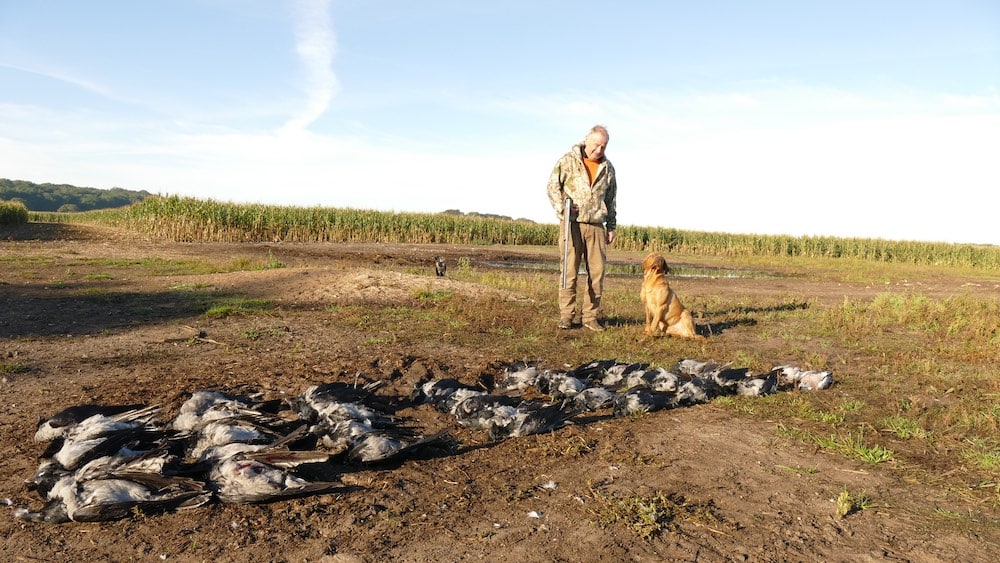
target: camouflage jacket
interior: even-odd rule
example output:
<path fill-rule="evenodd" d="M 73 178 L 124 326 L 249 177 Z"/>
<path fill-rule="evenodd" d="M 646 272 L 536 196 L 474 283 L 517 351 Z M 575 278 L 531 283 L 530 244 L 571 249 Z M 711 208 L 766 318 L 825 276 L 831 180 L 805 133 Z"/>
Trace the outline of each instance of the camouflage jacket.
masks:
<path fill-rule="evenodd" d="M 616 229 L 616 201 L 617 185 L 614 167 L 606 157 L 601 161 L 594 181 L 591 185 L 583 158 L 583 143 L 572 146 L 571 150 L 559 159 L 550 176 L 547 189 L 550 202 L 561 222 L 563 214 L 565 197 L 569 196 L 579 209 L 578 217 L 573 218 L 576 222 L 596 224 L 605 224 L 607 230 L 612 231 Z"/>

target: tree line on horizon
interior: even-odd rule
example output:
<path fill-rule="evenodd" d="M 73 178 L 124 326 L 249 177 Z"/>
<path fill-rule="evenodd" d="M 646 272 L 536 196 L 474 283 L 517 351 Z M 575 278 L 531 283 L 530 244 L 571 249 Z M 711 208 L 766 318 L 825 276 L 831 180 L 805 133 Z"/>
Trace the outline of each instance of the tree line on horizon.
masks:
<path fill-rule="evenodd" d="M 489 219 L 535 223 L 534 221 L 526 218 L 513 218 L 509 216 L 496 214 L 476 212 L 474 211 L 464 213 L 457 209 L 449 209 L 442 212 L 442 214 L 463 217 L 474 217 L 478 218 Z"/>
<path fill-rule="evenodd" d="M 67 184 L 35 183 L 29 181 L 0 178 L 0 200 L 23 204 L 29 211 L 40 212 L 79 212 L 122 207 L 144 200 L 154 194 L 144 190 L 131 190 L 120 188 L 103 189 L 87 187 L 79 187 Z"/>
<path fill-rule="evenodd" d="M 39 184 L 29 181 L 0 178 L 0 201 L 24 204 L 28 211 L 37 212 L 79 212 L 122 207 L 142 201 L 154 194 L 144 190 L 129 190 L 121 188 L 102 189 L 62 184 L 43 183 Z M 534 223 L 528 219 L 488 213 L 474 212 L 463 212 L 457 209 L 448 209 L 441 213 L 448 215 L 526 222 Z"/>

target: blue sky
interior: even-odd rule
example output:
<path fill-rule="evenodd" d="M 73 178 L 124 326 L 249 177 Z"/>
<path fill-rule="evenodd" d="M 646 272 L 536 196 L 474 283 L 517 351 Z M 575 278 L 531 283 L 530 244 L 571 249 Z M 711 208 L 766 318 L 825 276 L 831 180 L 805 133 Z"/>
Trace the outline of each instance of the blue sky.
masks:
<path fill-rule="evenodd" d="M 619 174 L 619 224 L 744 233 L 814 235 L 1000 244 L 995 199 L 1000 180 L 1000 2 L 951 0 L 625 2 L 328 0 L 0 1 L 0 177 L 103 188 L 120 187 L 227 201 L 429 212 L 456 208 L 555 223 L 544 188 L 554 162 L 595 123 L 606 124 L 612 136 L 607 151 Z"/>

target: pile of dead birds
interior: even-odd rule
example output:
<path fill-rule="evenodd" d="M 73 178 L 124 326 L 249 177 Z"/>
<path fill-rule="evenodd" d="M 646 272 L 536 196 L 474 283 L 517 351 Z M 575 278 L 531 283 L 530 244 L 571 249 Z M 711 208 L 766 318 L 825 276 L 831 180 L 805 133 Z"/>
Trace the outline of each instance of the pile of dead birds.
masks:
<path fill-rule="evenodd" d="M 833 381 L 831 372 L 802 370 L 792 365 L 777 366 L 766 374 L 752 375 L 749 370 L 711 361 L 681 360 L 672 369 L 652 368 L 647 364 L 600 360 L 565 370 L 542 369 L 528 361 L 509 364 L 496 377 L 482 376 L 474 386 L 450 378 L 419 382 L 408 399 L 378 395 L 379 381 L 364 385 L 338 382 L 314 385 L 292 399 L 264 400 L 212 390 L 194 391 L 169 422 L 160 421 L 161 407 L 141 405 L 82 405 L 70 407 L 39 423 L 34 439 L 48 444 L 35 475 L 27 483 L 46 503 L 37 511 L 16 507 L 14 517 L 36 522 L 103 521 L 197 507 L 215 501 L 225 503 L 259 503 L 300 496 L 350 490 L 335 478 L 336 472 L 316 470 L 333 462 L 339 467 L 377 464 L 400 459 L 427 447 L 453 448 L 453 439 L 446 434 L 424 435 L 407 420 L 394 415 L 401 405 L 430 405 L 453 416 L 460 427 L 484 431 L 495 441 L 551 431 L 564 426 L 580 413 L 610 409 L 614 416 L 627 416 L 707 402 L 723 394 L 759 396 L 786 389 L 815 390 L 828 388 Z"/>

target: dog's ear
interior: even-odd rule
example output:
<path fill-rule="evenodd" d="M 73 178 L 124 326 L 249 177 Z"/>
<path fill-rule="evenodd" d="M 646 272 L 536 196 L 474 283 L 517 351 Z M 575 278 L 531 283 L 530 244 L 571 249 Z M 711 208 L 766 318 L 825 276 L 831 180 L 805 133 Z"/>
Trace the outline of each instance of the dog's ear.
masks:
<path fill-rule="evenodd" d="M 642 263 L 642 269 L 644 273 L 648 271 L 656 266 L 656 262 L 658 258 L 663 258 L 658 253 L 652 252 L 645 257 Z"/>
<path fill-rule="evenodd" d="M 649 257 L 652 259 L 650 267 L 651 268 L 660 272 L 664 274 L 669 273 L 669 267 L 665 259 L 662 255 L 657 254 L 657 255 Z"/>
<path fill-rule="evenodd" d="M 668 264 L 665 259 L 661 256 L 659 261 L 658 261 L 663 273 L 665 274 L 669 274 L 671 270 Z"/>

